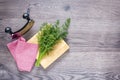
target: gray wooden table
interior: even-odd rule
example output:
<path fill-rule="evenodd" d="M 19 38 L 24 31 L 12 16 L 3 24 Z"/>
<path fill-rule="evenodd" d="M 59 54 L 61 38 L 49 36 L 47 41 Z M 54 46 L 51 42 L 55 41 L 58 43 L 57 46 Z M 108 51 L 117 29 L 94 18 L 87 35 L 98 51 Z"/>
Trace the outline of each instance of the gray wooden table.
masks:
<path fill-rule="evenodd" d="M 0 0 L 0 80 L 120 80 L 120 0 Z M 31 13 L 30 11 L 31 17 L 35 20 L 35 24 L 33 28 L 27 33 L 24 36 L 27 40 L 35 34 L 39 29 L 40 25 L 44 22 L 54 23 L 58 18 L 62 23 L 64 22 L 66 18 L 70 17 L 72 19 L 71 24 L 69 29 L 69 33 L 67 42 L 70 46 L 70 50 L 68 51 L 54 63 L 48 68 L 45 71 L 42 67 L 36 68 L 38 67 L 34 67 L 32 71 L 30 73 L 24 72 L 19 72 L 17 69 L 16 64 L 13 58 L 5 45 L 11 41 L 10 37 L 8 34 L 4 33 L 4 28 L 8 26 L 12 27 L 13 31 L 17 30 L 22 27 L 25 23 L 25 20 L 22 19 L 22 14 L 26 11 L 29 6 L 31 9 Z"/>

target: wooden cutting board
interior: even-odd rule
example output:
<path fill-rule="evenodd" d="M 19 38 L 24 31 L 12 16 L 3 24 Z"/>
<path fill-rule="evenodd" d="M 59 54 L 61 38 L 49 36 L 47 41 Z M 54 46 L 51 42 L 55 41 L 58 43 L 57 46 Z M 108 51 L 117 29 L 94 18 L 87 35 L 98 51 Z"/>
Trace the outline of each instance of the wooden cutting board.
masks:
<path fill-rule="evenodd" d="M 40 63 L 43 68 L 45 69 L 49 66 L 62 55 L 66 52 L 64 51 L 66 51 L 70 48 L 69 47 L 65 41 L 63 40 L 61 40 L 55 45 L 53 50 L 48 53 L 50 54 L 43 57 Z M 30 43 L 38 44 L 37 36 L 38 34 L 37 32 L 33 37 L 28 40 L 27 42 Z M 39 50 L 38 53 L 38 54 L 36 58 L 37 59 L 39 54 Z"/>

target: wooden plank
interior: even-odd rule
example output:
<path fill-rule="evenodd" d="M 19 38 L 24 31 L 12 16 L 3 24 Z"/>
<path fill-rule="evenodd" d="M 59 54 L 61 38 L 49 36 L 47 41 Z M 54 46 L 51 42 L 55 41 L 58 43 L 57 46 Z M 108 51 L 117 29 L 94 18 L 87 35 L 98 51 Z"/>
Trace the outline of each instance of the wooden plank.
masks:
<path fill-rule="evenodd" d="M 69 47 L 64 40 L 60 40 L 54 47 L 52 51 L 49 52 L 49 54 L 43 57 L 40 63 L 43 68 L 45 69 L 49 66 L 61 56 L 69 49 Z M 38 44 L 38 40 L 37 39 L 38 33 L 36 33 L 33 37 L 28 40 L 27 42 L 30 43 Z M 40 53 L 38 51 L 38 54 L 37 59 Z"/>
<path fill-rule="evenodd" d="M 120 26 L 120 0 L 0 0 L 0 63 L 3 65 L 0 65 L 0 80 L 120 80 Z M 35 20 L 35 24 L 33 28 L 27 33 L 23 36 L 27 39 L 31 38 L 35 33 L 39 31 L 39 29 L 40 25 L 44 22 L 48 22 L 52 23 L 56 21 L 58 18 L 62 23 L 66 18 L 70 17 L 71 19 L 71 25 L 69 29 L 69 33 L 67 42 L 68 42 L 70 46 L 70 50 L 63 55 L 50 66 L 45 71 L 44 69 L 40 67 L 38 68 L 34 67 L 30 73 L 23 72 L 19 72 L 17 69 L 16 64 L 14 60 L 10 54 L 6 46 L 7 43 L 11 41 L 10 37 L 8 34 L 4 33 L 4 28 L 8 26 L 12 27 L 13 31 L 15 31 L 21 28 L 26 22 L 22 18 L 22 14 L 27 11 L 25 10 L 27 9 L 29 4 L 33 4 L 31 10 L 30 15 L 31 13 L 31 18 Z"/>

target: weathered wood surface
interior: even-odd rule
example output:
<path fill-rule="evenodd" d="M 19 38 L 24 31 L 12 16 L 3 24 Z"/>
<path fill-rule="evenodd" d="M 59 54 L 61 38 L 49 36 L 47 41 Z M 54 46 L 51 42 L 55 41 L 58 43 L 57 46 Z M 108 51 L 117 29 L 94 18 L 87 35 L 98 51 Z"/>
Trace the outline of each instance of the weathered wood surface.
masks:
<path fill-rule="evenodd" d="M 0 80 L 120 80 L 120 0 L 0 0 Z M 70 46 L 70 50 L 56 61 L 55 63 L 51 65 L 48 69 L 44 70 L 42 67 L 38 68 L 34 67 L 32 71 L 30 73 L 24 72 L 20 72 L 18 71 L 14 60 L 7 48 L 6 44 L 11 41 L 9 35 L 5 33 L 4 32 L 4 28 L 8 26 L 12 27 L 14 31 L 19 29 L 20 28 L 25 24 L 25 20 L 23 20 L 21 16 L 25 12 L 28 7 L 28 5 L 31 5 L 31 17 L 35 20 L 35 24 L 33 28 L 26 34 L 23 36 L 27 39 L 28 39 L 32 36 L 39 30 L 39 26 L 44 22 L 55 22 L 55 20 L 60 19 L 62 23 L 63 23 L 66 18 L 70 17 L 72 20 L 68 35 L 67 42 Z"/>

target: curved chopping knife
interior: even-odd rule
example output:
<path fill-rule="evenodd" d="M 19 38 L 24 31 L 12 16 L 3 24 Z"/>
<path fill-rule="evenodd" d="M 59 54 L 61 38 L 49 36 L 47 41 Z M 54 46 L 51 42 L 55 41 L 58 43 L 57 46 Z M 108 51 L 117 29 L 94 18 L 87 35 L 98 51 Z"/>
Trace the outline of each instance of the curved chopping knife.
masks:
<path fill-rule="evenodd" d="M 29 14 L 30 9 L 28 9 L 27 13 L 24 13 L 23 15 L 23 19 L 26 19 L 27 21 L 27 23 L 20 29 L 14 32 L 12 30 L 10 27 L 6 27 L 5 30 L 5 32 L 10 34 L 12 37 L 12 39 L 17 38 L 23 35 L 31 29 L 34 23 L 34 20 L 30 19 Z"/>

